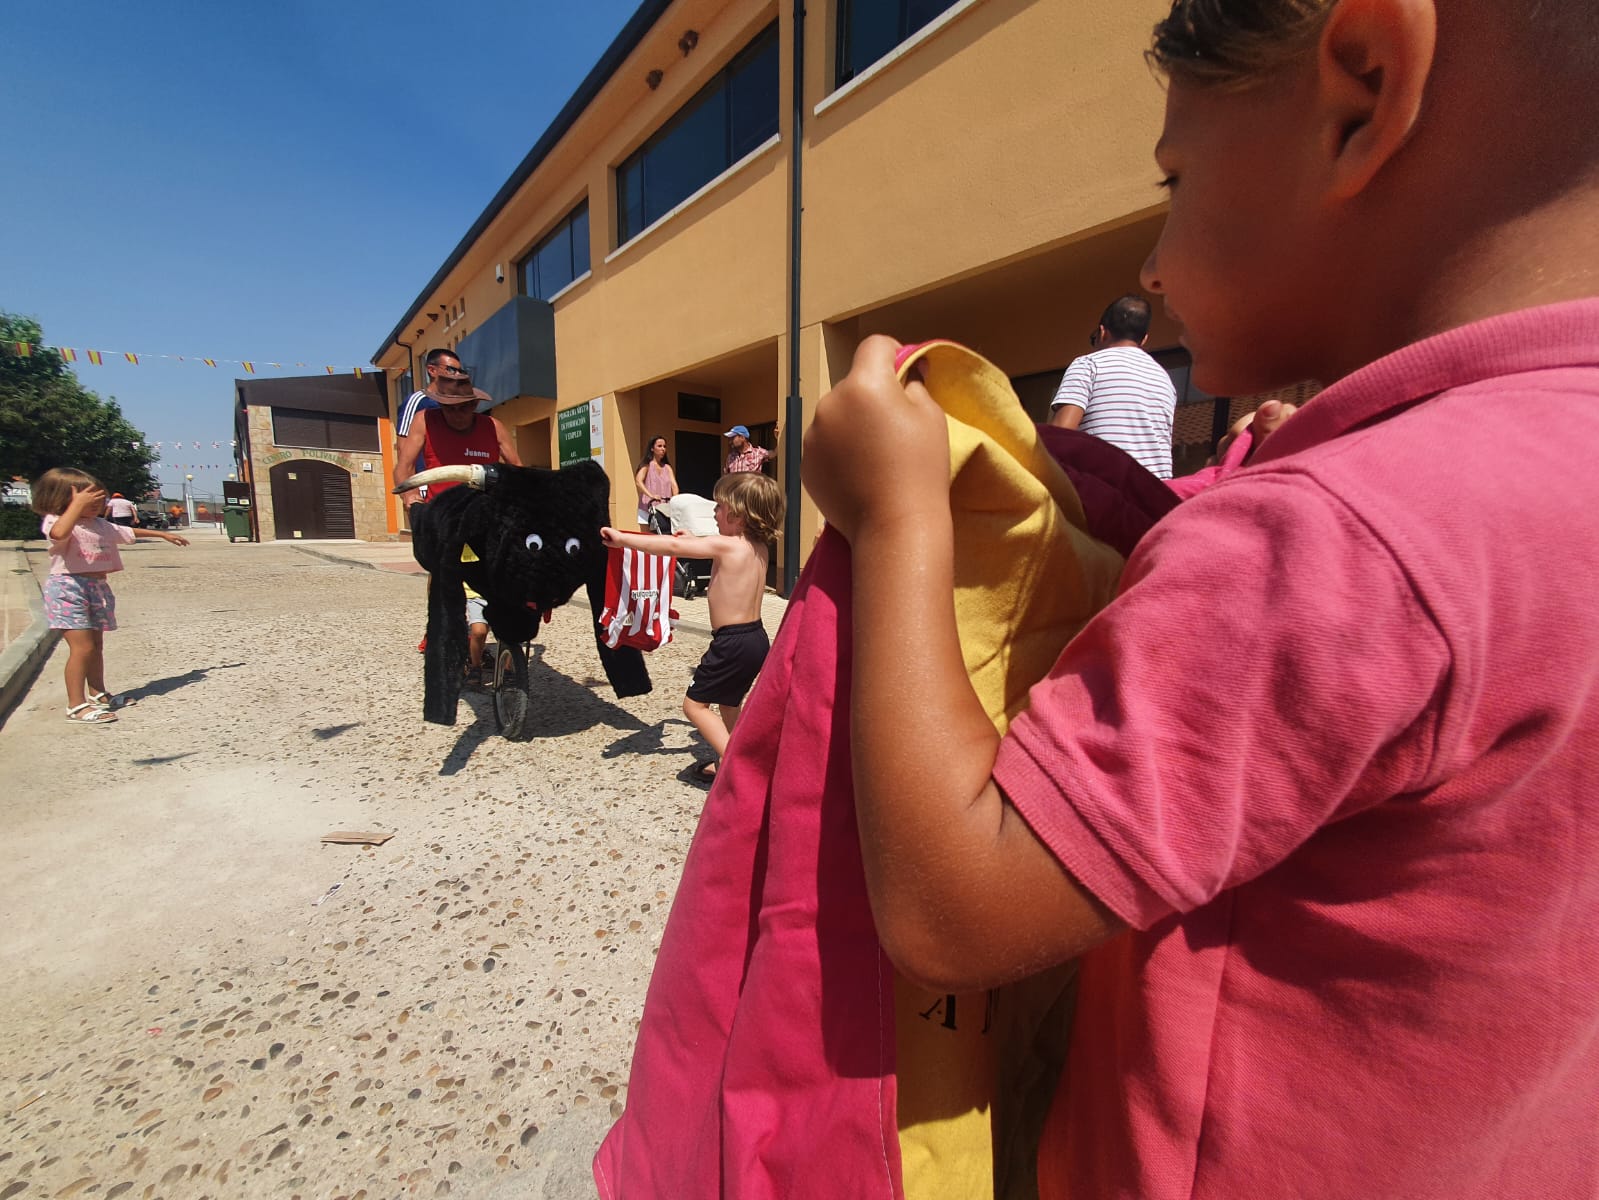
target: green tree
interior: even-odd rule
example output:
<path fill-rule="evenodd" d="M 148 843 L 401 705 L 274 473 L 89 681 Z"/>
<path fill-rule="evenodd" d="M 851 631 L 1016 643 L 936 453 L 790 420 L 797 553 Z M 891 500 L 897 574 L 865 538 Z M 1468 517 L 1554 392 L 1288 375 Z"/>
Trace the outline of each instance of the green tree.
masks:
<path fill-rule="evenodd" d="M 158 486 L 152 467 L 158 457 L 145 435 L 125 418 L 114 398 L 104 399 L 84 388 L 56 351 L 41 348 L 44 333 L 36 320 L 0 311 L 0 483 L 19 476 L 31 480 L 54 466 L 74 466 L 95 476 L 111 491 L 141 500 Z M 34 346 L 31 355 L 17 355 L 15 342 Z"/>

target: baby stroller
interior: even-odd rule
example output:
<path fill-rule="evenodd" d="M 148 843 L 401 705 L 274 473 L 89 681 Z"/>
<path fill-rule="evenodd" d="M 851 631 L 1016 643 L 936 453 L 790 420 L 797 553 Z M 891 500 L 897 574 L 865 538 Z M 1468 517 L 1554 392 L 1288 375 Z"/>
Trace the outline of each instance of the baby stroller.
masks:
<path fill-rule="evenodd" d="M 654 532 L 670 536 L 680 532 L 695 536 L 710 536 L 718 533 L 714 515 L 715 501 L 696 495 L 681 493 L 651 510 L 650 527 Z M 696 559 L 679 556 L 676 560 L 673 591 L 675 595 L 686 599 L 705 594 L 708 588 L 712 565 L 709 559 Z"/>

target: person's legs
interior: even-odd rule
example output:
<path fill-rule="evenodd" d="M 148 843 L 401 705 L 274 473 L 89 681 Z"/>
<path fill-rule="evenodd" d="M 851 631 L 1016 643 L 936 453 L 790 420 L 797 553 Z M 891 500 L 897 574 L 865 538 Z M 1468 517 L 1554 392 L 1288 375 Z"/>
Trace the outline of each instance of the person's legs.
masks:
<path fill-rule="evenodd" d="M 90 695 L 98 696 L 107 693 L 104 676 L 104 631 L 99 629 L 89 630 L 92 644 L 84 667 L 87 690 Z"/>
<path fill-rule="evenodd" d="M 489 632 L 489 626 L 481 621 L 469 625 L 468 636 L 468 643 L 469 665 L 475 669 L 480 668 L 483 664 L 483 654 Z"/>
<path fill-rule="evenodd" d="M 96 656 L 95 640 L 97 631 L 85 629 L 68 629 L 61 632 L 69 650 L 64 670 L 65 683 L 69 709 L 80 707 L 86 702 L 85 687 L 90 660 Z"/>
<path fill-rule="evenodd" d="M 729 737 L 729 730 L 722 715 L 710 704 L 684 697 L 683 712 L 710 747 L 718 760 L 724 755 Z"/>

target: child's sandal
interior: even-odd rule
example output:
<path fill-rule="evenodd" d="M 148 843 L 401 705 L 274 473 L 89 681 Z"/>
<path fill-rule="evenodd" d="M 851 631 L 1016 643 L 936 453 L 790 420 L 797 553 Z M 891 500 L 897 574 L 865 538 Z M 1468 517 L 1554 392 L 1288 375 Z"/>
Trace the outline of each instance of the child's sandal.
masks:
<path fill-rule="evenodd" d="M 133 706 L 137 703 L 137 699 L 126 694 L 114 695 L 107 692 L 90 693 L 88 697 L 89 702 L 105 710 L 114 711 Z"/>
<path fill-rule="evenodd" d="M 111 710 L 90 701 L 68 708 L 66 718 L 69 722 L 97 724 L 114 722 L 119 720 Z"/>

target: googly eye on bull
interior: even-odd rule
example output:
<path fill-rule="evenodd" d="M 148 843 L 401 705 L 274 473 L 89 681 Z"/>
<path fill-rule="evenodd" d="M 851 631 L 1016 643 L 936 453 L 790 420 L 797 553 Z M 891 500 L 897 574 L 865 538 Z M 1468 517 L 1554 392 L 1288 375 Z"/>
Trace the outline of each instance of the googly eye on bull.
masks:
<path fill-rule="evenodd" d="M 581 548 L 581 543 L 579 539 L 574 537 L 567 540 L 564 547 L 565 551 L 568 555 L 574 555 L 578 553 Z"/>
<path fill-rule="evenodd" d="M 527 536 L 525 540 L 525 545 L 530 551 L 537 552 L 542 550 L 543 546 L 543 541 L 542 536 L 536 533 L 532 533 Z"/>

